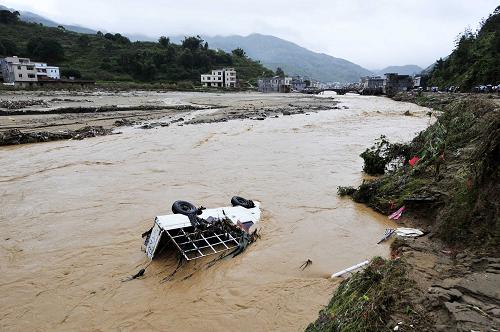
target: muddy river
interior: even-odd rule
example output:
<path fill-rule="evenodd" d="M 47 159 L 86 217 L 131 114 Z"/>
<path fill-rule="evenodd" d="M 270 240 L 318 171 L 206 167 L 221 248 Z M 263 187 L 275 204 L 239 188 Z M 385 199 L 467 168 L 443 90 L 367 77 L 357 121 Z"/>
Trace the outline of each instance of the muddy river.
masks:
<path fill-rule="evenodd" d="M 240 120 L 210 124 L 175 126 L 151 130 L 125 129 L 122 134 L 93 138 L 80 141 L 64 141 L 0 148 L 0 276 L 0 331 L 38 331 L 112 330 L 127 331 L 220 331 L 234 329 L 241 331 L 300 331 L 316 318 L 318 312 L 329 300 L 337 282 L 328 278 L 330 274 L 376 255 L 388 256 L 388 244 L 376 245 L 387 227 L 394 226 L 386 217 L 336 195 L 336 186 L 358 184 L 362 181 L 362 160 L 358 155 L 382 133 L 394 140 L 406 140 L 428 125 L 427 109 L 378 97 L 338 96 L 339 103 L 350 108 L 273 118 L 262 121 Z M 210 267 L 203 262 L 186 264 L 170 281 L 165 278 L 176 268 L 177 260 L 166 252 L 152 262 L 143 278 L 125 282 L 121 281 L 148 264 L 148 260 L 141 250 L 141 233 L 151 227 L 156 214 L 169 214 L 172 202 L 181 199 L 209 207 L 229 205 L 231 196 L 236 195 L 262 201 L 261 238 L 239 256 L 222 260 Z M 303 271 L 299 268 L 308 258 L 313 264 Z M 408 109 L 414 116 L 403 116 Z"/>

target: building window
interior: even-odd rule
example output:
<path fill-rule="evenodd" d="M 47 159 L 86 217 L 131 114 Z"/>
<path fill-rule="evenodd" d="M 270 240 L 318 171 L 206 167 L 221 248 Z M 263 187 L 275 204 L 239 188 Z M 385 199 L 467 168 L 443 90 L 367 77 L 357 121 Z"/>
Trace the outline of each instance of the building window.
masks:
<path fill-rule="evenodd" d="M 35 78 L 35 75 L 33 74 L 28 74 L 28 77 L 31 78 Z"/>
<path fill-rule="evenodd" d="M 18 74 L 19 78 L 22 78 L 24 76 L 22 74 Z"/>
<path fill-rule="evenodd" d="M 18 69 L 21 70 L 21 66 L 18 66 Z"/>

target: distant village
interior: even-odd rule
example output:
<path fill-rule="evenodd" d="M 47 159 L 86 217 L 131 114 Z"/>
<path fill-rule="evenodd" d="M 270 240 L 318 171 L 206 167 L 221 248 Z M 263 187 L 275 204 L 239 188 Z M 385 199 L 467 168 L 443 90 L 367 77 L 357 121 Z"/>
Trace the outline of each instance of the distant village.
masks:
<path fill-rule="evenodd" d="M 358 83 L 344 84 L 338 83 L 324 83 L 299 76 L 288 77 L 284 76 L 262 77 L 258 79 L 258 84 L 257 88 L 259 92 L 268 93 L 287 93 L 292 92 L 315 93 L 331 90 L 336 92 L 351 91 L 366 95 L 373 95 L 390 94 L 413 89 L 421 89 L 425 88 L 425 79 L 421 76 L 401 75 L 397 73 L 387 73 L 383 76 L 372 76 L 362 77 Z M 235 88 L 239 86 L 236 70 L 233 68 L 223 68 L 214 70 L 209 74 L 201 74 L 201 83 L 204 87 L 227 88 Z"/>
<path fill-rule="evenodd" d="M 398 92 L 416 89 L 437 92 L 438 87 L 427 87 L 426 82 L 426 77 L 417 75 L 403 75 L 396 73 L 387 73 L 382 76 L 369 76 L 361 77 L 359 82 L 347 84 L 336 83 L 326 83 L 300 76 L 282 76 L 260 77 L 255 88 L 261 93 L 284 93 L 295 92 L 315 94 L 325 91 L 334 91 L 338 94 L 343 94 L 349 92 L 354 92 L 364 95 L 390 95 Z M 49 65 L 43 62 L 35 62 L 28 58 L 13 56 L 0 59 L 0 80 L 3 84 L 18 87 L 51 86 L 58 86 L 77 85 L 81 86 L 94 85 L 94 81 L 78 79 L 74 77 L 61 78 L 59 67 Z M 212 73 L 202 74 L 200 79 L 202 87 L 222 89 L 237 89 L 241 87 L 235 68 L 221 68 L 210 71 Z M 475 87 L 473 92 L 491 92 L 500 91 L 500 87 L 488 85 Z M 452 86 L 444 90 L 450 92 L 459 92 L 459 87 Z"/>

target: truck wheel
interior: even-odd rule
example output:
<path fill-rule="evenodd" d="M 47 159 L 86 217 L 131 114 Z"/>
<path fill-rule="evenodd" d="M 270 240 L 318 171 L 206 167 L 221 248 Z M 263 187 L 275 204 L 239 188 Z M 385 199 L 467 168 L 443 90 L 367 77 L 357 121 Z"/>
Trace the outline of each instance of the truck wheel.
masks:
<path fill-rule="evenodd" d="M 184 201 L 178 200 L 173 203 L 172 208 L 173 213 L 175 214 L 192 215 L 197 213 L 197 208 L 192 204 L 186 201 Z"/>
<path fill-rule="evenodd" d="M 248 200 L 244 198 L 238 196 L 234 196 L 233 198 L 232 196 L 231 202 L 233 206 L 241 206 L 245 208 L 252 208 L 256 206 L 252 200 Z"/>

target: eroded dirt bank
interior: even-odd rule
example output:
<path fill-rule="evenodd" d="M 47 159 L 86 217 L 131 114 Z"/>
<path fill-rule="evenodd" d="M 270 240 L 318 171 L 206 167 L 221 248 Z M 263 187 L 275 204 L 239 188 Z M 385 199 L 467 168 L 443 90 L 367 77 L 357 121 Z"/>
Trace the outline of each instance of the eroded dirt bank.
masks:
<path fill-rule="evenodd" d="M 500 170 L 499 166 L 500 144 L 500 99 L 492 95 L 440 94 L 417 94 L 406 93 L 396 98 L 434 106 L 442 112 L 435 124 L 418 135 L 408 144 L 388 147 L 390 157 L 382 161 L 387 164 L 399 160 L 395 170 L 374 180 L 365 182 L 355 190 L 343 188 L 342 192 L 352 195 L 353 199 L 387 215 L 403 206 L 407 209 L 398 223 L 402 226 L 421 228 L 427 235 L 409 240 L 399 239 L 392 244 L 392 261 L 377 260 L 365 271 L 344 282 L 318 320 L 309 327 L 309 331 L 328 331 L 348 326 L 354 331 L 363 329 L 409 331 L 498 331 L 500 327 L 500 259 L 498 248 L 500 241 L 500 209 L 498 199 L 500 192 Z M 369 164 L 377 161 L 376 156 L 364 160 Z M 372 149 L 375 155 L 385 155 L 382 150 Z M 415 156 L 419 158 L 413 166 L 408 161 Z M 351 302 L 350 307 L 343 307 L 338 303 Z"/>
<path fill-rule="evenodd" d="M 294 95 L 243 93 L 220 94 L 212 93 L 161 93 L 146 91 L 113 93 L 109 92 L 5 92 L 0 92 L 0 145 L 8 145 L 51 141 L 65 139 L 79 139 L 110 134 L 119 132 L 119 127 L 132 126 L 144 129 L 174 125 L 209 123 L 241 119 L 263 120 L 268 117 L 276 117 L 338 108 L 337 103 L 333 98 L 322 98 L 298 94 Z"/>
<path fill-rule="evenodd" d="M 257 121 L 247 119 L 205 124 L 163 127 L 147 130 L 123 127 L 123 134 L 0 148 L 0 228 L 0 266 L 2 273 L 0 284 L 0 331 L 39 330 L 51 331 L 128 330 L 193 331 L 219 331 L 237 329 L 243 331 L 302 331 L 328 300 L 337 282 L 327 276 L 375 255 L 388 257 L 388 244 L 376 245 L 385 228 L 395 226 L 393 222 L 362 205 L 337 197 L 335 187 L 362 182 L 362 160 L 357 156 L 377 137 L 385 133 L 391 140 L 406 141 L 429 124 L 426 108 L 376 97 L 336 96 L 340 109 L 284 116 Z M 156 215 L 170 213 L 171 202 L 181 199 L 209 207 L 225 206 L 234 194 L 261 201 L 263 209 L 261 238 L 241 255 L 207 267 L 204 262 L 187 265 L 170 280 L 166 279 L 176 267 L 177 260 L 166 252 L 153 261 L 142 278 L 126 282 L 121 281 L 149 263 L 141 249 L 141 233 L 150 228 Z M 258 96 L 205 95 L 187 94 L 178 101 L 202 104 L 258 104 Z M 299 268 L 309 258 L 313 264 L 304 270 Z M 285 101 L 288 95 L 275 96 Z M 404 116 L 408 110 L 414 116 Z"/>

